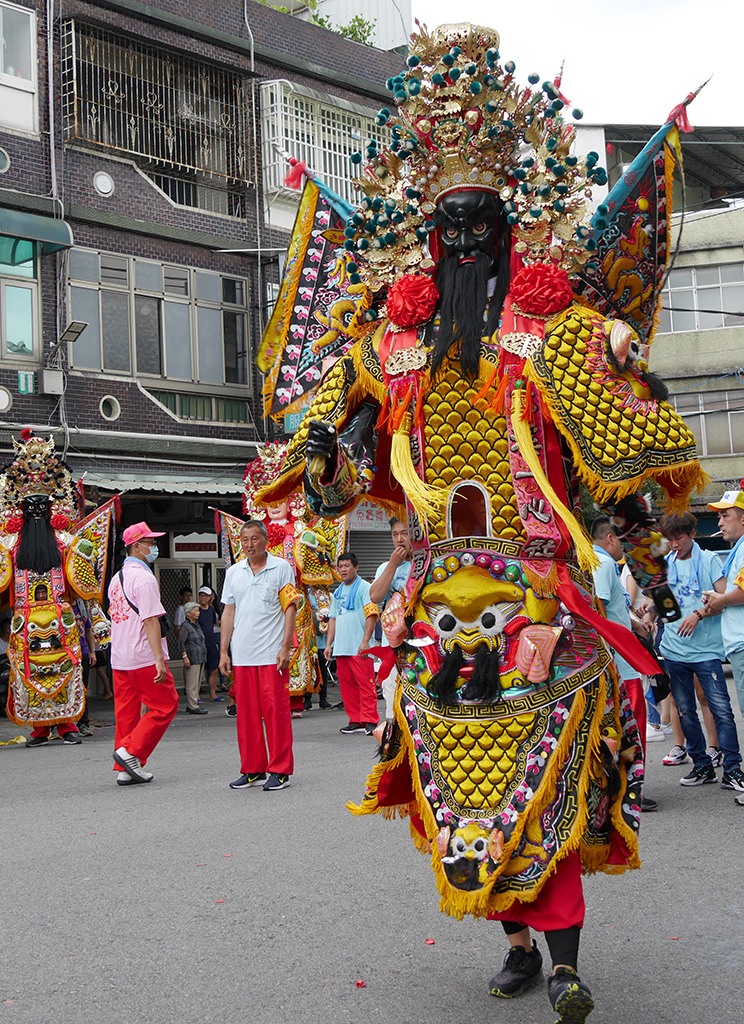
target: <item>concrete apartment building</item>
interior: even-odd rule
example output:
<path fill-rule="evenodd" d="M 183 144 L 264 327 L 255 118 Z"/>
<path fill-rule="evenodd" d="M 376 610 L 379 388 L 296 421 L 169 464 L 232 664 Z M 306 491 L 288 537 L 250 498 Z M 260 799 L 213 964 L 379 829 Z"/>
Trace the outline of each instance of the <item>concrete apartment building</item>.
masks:
<path fill-rule="evenodd" d="M 167 605 L 173 606 L 179 587 L 209 582 L 220 590 L 221 565 L 210 504 L 240 514 L 243 469 L 272 428 L 261 420 L 261 381 L 253 360 L 280 271 L 298 197 L 283 186 L 284 168 L 271 143 L 294 152 L 316 168 L 336 190 L 351 198 L 349 154 L 372 129 L 374 115 L 387 98 L 383 82 L 402 67 L 401 55 L 367 47 L 254 2 L 156 0 L 151 4 L 130 0 L 0 0 L 0 449 L 9 458 L 12 436 L 25 426 L 53 435 L 77 477 L 83 474 L 91 504 L 123 490 L 123 524 L 143 519 L 168 533 L 158 565 Z M 75 322 L 88 324 L 73 342 L 65 331 Z"/>

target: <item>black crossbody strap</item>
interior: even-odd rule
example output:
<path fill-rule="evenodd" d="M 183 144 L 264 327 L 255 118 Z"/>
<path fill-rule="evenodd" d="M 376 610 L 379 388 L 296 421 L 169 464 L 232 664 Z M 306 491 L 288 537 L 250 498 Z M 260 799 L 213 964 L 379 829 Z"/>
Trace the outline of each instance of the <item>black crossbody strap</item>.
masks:
<path fill-rule="evenodd" d="M 123 573 L 123 566 L 119 571 L 118 575 L 120 580 L 121 589 L 126 600 L 130 607 L 134 610 L 137 615 L 139 615 L 139 610 L 137 606 L 133 604 L 127 595 L 124 588 Z"/>

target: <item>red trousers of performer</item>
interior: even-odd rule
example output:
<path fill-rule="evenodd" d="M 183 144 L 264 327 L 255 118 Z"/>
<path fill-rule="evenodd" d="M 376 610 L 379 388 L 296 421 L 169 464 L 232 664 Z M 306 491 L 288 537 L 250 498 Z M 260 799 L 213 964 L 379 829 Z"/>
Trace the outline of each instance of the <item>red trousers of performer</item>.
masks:
<path fill-rule="evenodd" d="M 294 769 L 288 671 L 280 672 L 275 665 L 255 666 L 237 666 L 233 665 L 234 688 L 237 707 L 236 721 L 242 774 L 269 773 L 292 775 Z"/>
<path fill-rule="evenodd" d="M 143 668 L 127 670 L 113 669 L 114 696 L 116 720 L 115 737 L 115 750 L 122 746 L 144 765 L 166 730 L 178 710 L 179 700 L 170 670 L 166 669 L 166 678 L 160 683 L 155 683 L 156 665 L 151 665 Z M 143 716 L 141 709 L 143 703 L 148 709 Z M 115 764 L 114 771 L 122 771 L 119 766 Z"/>
<path fill-rule="evenodd" d="M 559 862 L 554 872 L 546 882 L 535 901 L 530 903 L 515 901 L 509 909 L 503 912 L 489 912 L 487 916 L 489 920 L 502 920 L 509 921 L 543 932 L 565 929 L 577 926 L 581 928 L 584 922 L 585 908 L 581 875 L 581 862 L 577 852 L 572 851 Z"/>
<path fill-rule="evenodd" d="M 59 736 L 63 737 L 68 733 L 78 733 L 77 725 L 73 722 L 68 722 L 57 725 L 57 729 Z M 37 738 L 45 736 L 49 737 L 51 727 L 47 725 L 38 725 L 31 732 L 31 738 Z"/>
<path fill-rule="evenodd" d="M 620 681 L 620 686 L 624 685 L 635 716 L 639 731 L 644 757 L 646 752 L 646 741 L 647 713 L 645 697 L 642 682 L 640 678 L 633 678 L 628 680 Z"/>
<path fill-rule="evenodd" d="M 372 658 L 355 656 L 336 656 L 337 674 L 344 707 L 351 723 L 365 723 L 378 724 L 378 719 L 376 687 Z"/>

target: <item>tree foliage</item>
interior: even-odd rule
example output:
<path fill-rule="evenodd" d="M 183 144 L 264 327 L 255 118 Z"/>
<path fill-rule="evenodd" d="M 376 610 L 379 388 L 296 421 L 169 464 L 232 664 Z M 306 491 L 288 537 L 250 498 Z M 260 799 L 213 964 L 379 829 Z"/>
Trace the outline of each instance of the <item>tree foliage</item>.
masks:
<path fill-rule="evenodd" d="M 322 15 L 318 12 L 318 0 L 306 0 L 306 6 L 310 14 L 311 23 L 342 35 L 364 45 L 374 46 L 374 35 L 377 23 L 376 19 L 369 20 L 360 15 L 355 15 L 348 24 L 343 26 L 334 24 L 329 18 Z M 288 7 L 270 2 L 270 0 L 257 0 L 261 3 L 283 13 L 292 13 Z"/>

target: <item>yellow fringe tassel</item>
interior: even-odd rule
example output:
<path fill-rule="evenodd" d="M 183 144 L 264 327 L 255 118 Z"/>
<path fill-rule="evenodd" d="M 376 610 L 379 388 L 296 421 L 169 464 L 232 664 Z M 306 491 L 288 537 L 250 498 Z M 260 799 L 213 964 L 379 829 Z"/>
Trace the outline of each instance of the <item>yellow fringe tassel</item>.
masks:
<path fill-rule="evenodd" d="M 559 498 L 549 481 L 534 447 L 529 424 L 523 419 L 524 397 L 522 389 L 514 389 L 512 396 L 511 423 L 520 451 L 533 475 L 544 496 L 567 528 L 575 544 L 579 563 L 584 571 L 590 571 L 598 565 L 599 561 L 588 538 L 570 510 Z"/>
<path fill-rule="evenodd" d="M 410 444 L 411 416 L 406 414 L 400 428 L 392 437 L 390 462 L 392 473 L 404 491 L 420 518 L 425 521 L 440 513 L 446 502 L 447 496 L 445 492 L 427 485 L 417 474 L 411 456 Z"/>

